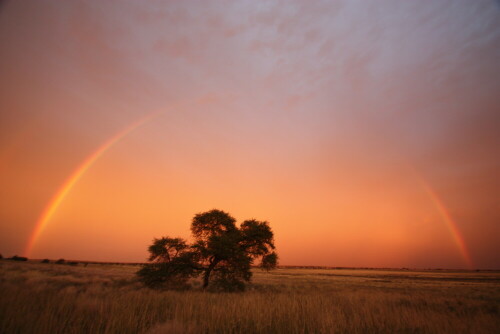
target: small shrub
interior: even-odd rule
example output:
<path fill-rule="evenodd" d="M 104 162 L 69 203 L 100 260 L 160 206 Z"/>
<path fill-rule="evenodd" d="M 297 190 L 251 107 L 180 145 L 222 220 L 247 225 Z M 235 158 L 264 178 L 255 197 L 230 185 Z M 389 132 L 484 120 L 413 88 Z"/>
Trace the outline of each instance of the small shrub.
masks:
<path fill-rule="evenodd" d="M 40 262 L 43 263 L 50 263 L 50 260 L 48 259 L 44 259 Z"/>
<path fill-rule="evenodd" d="M 76 266 L 78 265 L 78 262 L 74 261 L 71 261 L 66 263 L 69 265 Z"/>
<path fill-rule="evenodd" d="M 12 259 L 10 260 L 17 261 L 26 261 L 28 260 L 27 257 L 22 257 L 15 255 L 9 259 Z"/>
<path fill-rule="evenodd" d="M 186 268 L 175 265 L 177 264 L 167 263 L 155 263 L 144 265 L 137 273 L 139 280 L 147 286 L 151 288 L 161 289 L 186 290 L 191 287 L 188 283 L 189 275 L 184 273 Z M 190 268 L 186 269 L 190 271 Z"/>
<path fill-rule="evenodd" d="M 63 259 L 60 259 L 55 262 L 57 264 L 64 264 L 67 262 Z"/>

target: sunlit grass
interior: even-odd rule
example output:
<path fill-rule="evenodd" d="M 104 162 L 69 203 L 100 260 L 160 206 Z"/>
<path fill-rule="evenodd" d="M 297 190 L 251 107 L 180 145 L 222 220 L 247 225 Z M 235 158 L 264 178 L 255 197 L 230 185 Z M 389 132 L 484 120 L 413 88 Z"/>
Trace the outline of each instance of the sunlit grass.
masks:
<path fill-rule="evenodd" d="M 140 285 L 135 278 L 136 266 L 103 265 L 91 264 L 86 267 L 35 263 L 17 263 L 0 260 L 0 333 L 259 333 L 494 333 L 499 329 L 500 273 L 492 272 L 404 271 L 376 270 L 279 269 L 268 273 L 255 270 L 253 283 L 245 293 L 211 293 L 195 289 L 183 292 L 150 290 Z"/>

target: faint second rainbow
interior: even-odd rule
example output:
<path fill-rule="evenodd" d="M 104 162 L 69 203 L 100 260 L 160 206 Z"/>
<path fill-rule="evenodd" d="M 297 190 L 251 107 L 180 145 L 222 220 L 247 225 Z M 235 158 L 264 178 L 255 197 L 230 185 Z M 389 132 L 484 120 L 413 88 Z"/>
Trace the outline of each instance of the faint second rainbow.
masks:
<path fill-rule="evenodd" d="M 458 248 L 461 254 L 469 269 L 473 268 L 472 260 L 464 240 L 457 225 L 448 211 L 442 201 L 428 183 L 421 177 L 419 177 L 421 183 L 423 187 L 432 201 L 449 230 L 451 235 L 453 236 L 454 241 Z"/>
<path fill-rule="evenodd" d="M 51 199 L 39 217 L 36 223 L 33 231 L 29 238 L 24 254 L 25 256 L 29 256 L 35 243 L 60 205 L 71 189 L 99 157 L 115 144 L 127 135 L 142 125 L 148 122 L 161 113 L 160 111 L 151 113 L 128 126 L 109 139 L 100 146 L 92 153 L 75 169 L 62 185 Z"/>

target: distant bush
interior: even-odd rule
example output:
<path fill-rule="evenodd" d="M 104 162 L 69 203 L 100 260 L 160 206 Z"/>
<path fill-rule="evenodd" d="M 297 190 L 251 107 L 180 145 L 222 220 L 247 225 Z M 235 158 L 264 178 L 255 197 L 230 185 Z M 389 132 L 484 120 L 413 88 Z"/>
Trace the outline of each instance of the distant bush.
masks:
<path fill-rule="evenodd" d="M 190 288 L 188 281 L 188 276 L 183 273 L 191 268 L 180 265 L 175 265 L 171 263 L 154 263 L 147 266 L 143 266 L 137 273 L 140 281 L 151 288 L 158 288 L 178 290 L 185 290 Z"/>
<path fill-rule="evenodd" d="M 78 262 L 74 261 L 71 261 L 66 263 L 69 265 L 76 266 L 78 265 Z"/>
<path fill-rule="evenodd" d="M 60 259 L 55 262 L 57 264 L 64 264 L 67 262 L 63 259 Z"/>
<path fill-rule="evenodd" d="M 28 260 L 27 257 L 22 257 L 15 255 L 14 256 L 10 258 L 10 260 L 17 261 L 26 261 Z"/>
<path fill-rule="evenodd" d="M 40 262 L 43 263 L 50 263 L 50 260 L 48 259 L 44 259 Z"/>

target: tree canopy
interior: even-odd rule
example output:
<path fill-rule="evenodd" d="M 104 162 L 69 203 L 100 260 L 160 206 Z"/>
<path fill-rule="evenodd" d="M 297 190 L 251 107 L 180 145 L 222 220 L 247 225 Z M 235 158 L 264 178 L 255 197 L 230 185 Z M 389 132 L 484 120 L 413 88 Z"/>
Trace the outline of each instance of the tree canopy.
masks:
<path fill-rule="evenodd" d="M 244 289 L 245 285 L 252 277 L 251 268 L 255 261 L 261 259 L 259 265 L 262 269 L 269 270 L 276 267 L 278 258 L 275 250 L 273 233 L 268 222 L 253 219 L 242 222 L 238 228 L 236 221 L 230 214 L 220 210 L 214 209 L 209 211 L 196 214 L 192 220 L 191 229 L 194 241 L 191 245 L 181 238 L 163 237 L 159 239 L 154 239 L 148 250 L 150 254 L 149 263 L 145 264 L 137 273 L 141 281 L 151 287 L 180 289 L 189 287 L 188 279 L 201 276 L 203 289 L 210 288 L 217 290 L 235 291 Z"/>

